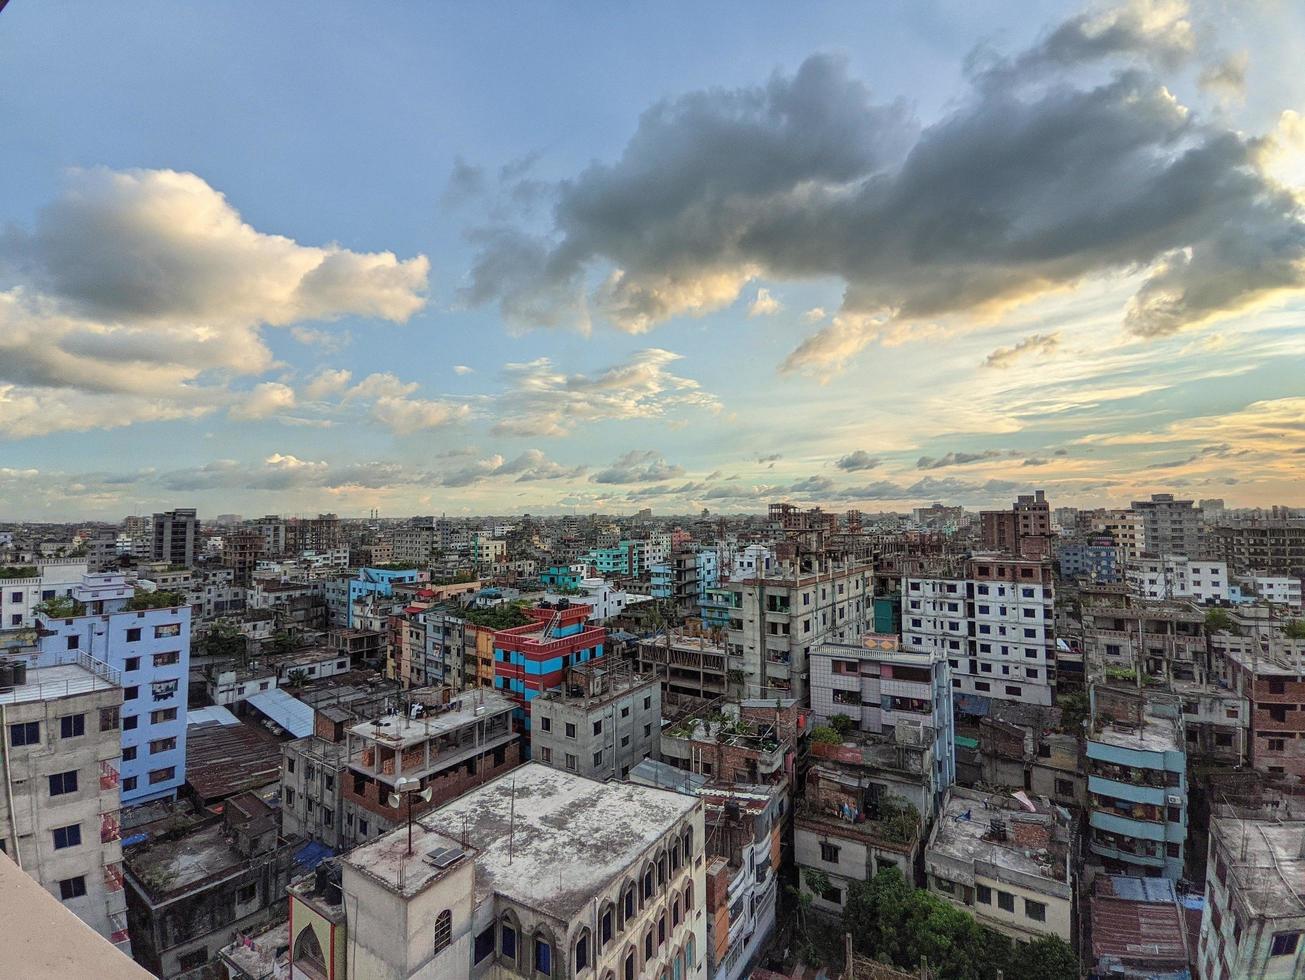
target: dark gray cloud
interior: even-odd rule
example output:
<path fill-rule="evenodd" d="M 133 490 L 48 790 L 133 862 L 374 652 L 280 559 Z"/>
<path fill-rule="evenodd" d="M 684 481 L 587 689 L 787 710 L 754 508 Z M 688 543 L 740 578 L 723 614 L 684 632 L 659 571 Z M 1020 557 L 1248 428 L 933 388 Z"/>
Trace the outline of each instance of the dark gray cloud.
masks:
<path fill-rule="evenodd" d="M 515 482 L 521 483 L 555 479 L 576 478 L 583 475 L 587 470 L 585 466 L 568 467 L 550 460 L 541 450 L 530 449 L 509 460 L 498 454 L 455 468 L 442 474 L 438 482 L 445 487 L 465 487 L 488 480 L 515 476 Z"/>
<path fill-rule="evenodd" d="M 684 467 L 677 465 L 669 464 L 661 453 L 651 450 L 640 451 L 634 450 L 620 456 L 610 465 L 591 476 L 592 482 L 603 484 L 626 484 L 663 481 L 684 475 Z"/>
<path fill-rule="evenodd" d="M 876 468 L 881 462 L 880 458 L 874 457 L 864 450 L 856 450 L 836 460 L 834 465 L 839 469 L 849 472 L 866 470 Z"/>
<path fill-rule="evenodd" d="M 1179 14 L 1158 18 L 1132 3 L 1118 12 L 1072 18 L 1014 57 L 975 59 L 969 87 L 949 114 L 921 130 L 901 105 L 876 101 L 839 58 L 814 54 L 792 74 L 778 73 L 761 86 L 691 93 L 648 108 L 618 159 L 594 164 L 558 186 L 551 232 L 537 236 L 508 225 L 479 230 L 468 301 L 496 304 L 513 321 L 541 326 L 587 318 L 594 307 L 624 330 L 642 331 L 671 316 L 702 313 L 732 303 L 749 279 L 839 277 L 847 284 L 842 313 L 788 356 L 786 368 L 817 369 L 841 362 L 887 329 L 953 314 L 992 312 L 1105 273 L 1149 270 L 1124 317 L 1128 329 L 1143 336 L 1162 335 L 1247 306 L 1273 292 L 1305 286 L 1305 224 L 1293 196 L 1261 170 L 1261 142 L 1178 103 L 1158 74 L 1191 53 L 1190 28 Z M 1114 58 L 1088 82 L 1075 66 Z M 586 277 L 610 272 L 602 288 L 586 296 Z"/>
<path fill-rule="evenodd" d="M 1060 341 L 1059 331 L 1051 333 L 1030 335 L 1011 346 L 994 350 L 985 359 L 983 363 L 984 367 L 1003 369 L 1008 367 L 1023 356 L 1051 354 L 1058 346 Z"/>
<path fill-rule="evenodd" d="M 1007 455 L 1000 450 L 992 449 L 975 452 L 950 452 L 940 457 L 920 456 L 916 463 L 917 469 L 928 470 L 944 468 L 950 466 L 963 465 L 1002 457 Z"/>

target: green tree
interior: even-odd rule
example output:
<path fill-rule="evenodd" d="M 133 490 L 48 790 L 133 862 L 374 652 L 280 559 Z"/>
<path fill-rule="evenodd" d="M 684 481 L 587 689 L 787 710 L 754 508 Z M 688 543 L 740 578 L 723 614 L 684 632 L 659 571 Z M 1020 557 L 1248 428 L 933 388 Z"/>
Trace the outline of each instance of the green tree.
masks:
<path fill-rule="evenodd" d="M 1284 633 L 1286 637 L 1296 640 L 1305 640 L 1305 620 L 1295 620 L 1288 623 L 1284 628 Z"/>
<path fill-rule="evenodd" d="M 47 616 L 52 619 L 66 618 L 79 615 L 84 611 L 84 606 L 69 596 L 55 596 L 40 602 L 34 608 L 34 612 Z"/>
<path fill-rule="evenodd" d="M 1237 633 L 1236 625 L 1229 613 L 1221 608 L 1212 608 L 1206 614 L 1204 624 L 1205 631 L 1208 635 L 1220 632 Z"/>
<path fill-rule="evenodd" d="M 833 727 L 821 725 L 812 729 L 810 737 L 812 742 L 824 744 L 841 744 L 843 739 Z"/>
<path fill-rule="evenodd" d="M 855 727 L 855 723 L 851 717 L 845 714 L 835 714 L 829 718 L 829 723 L 840 736 L 846 737 Z"/>
<path fill-rule="evenodd" d="M 163 590 L 149 591 L 142 589 L 137 589 L 132 597 L 128 599 L 124 607 L 127 610 L 133 611 L 184 606 L 188 605 L 186 597 L 182 592 Z"/>
<path fill-rule="evenodd" d="M 1047 936 L 1026 944 L 1016 944 L 1004 975 L 1011 980 L 1059 980 L 1079 977 L 1078 960 L 1070 946 L 1058 937 Z"/>
<path fill-rule="evenodd" d="M 208 656 L 235 659 L 243 662 L 247 649 L 247 638 L 231 624 L 227 622 L 217 622 L 211 627 L 202 644 L 203 653 Z"/>
<path fill-rule="evenodd" d="M 288 686 L 293 687 L 299 687 L 308 681 L 308 673 L 306 669 L 301 668 L 297 668 L 290 671 L 288 678 Z"/>
<path fill-rule="evenodd" d="M 1080 733 L 1089 711 L 1089 698 L 1087 692 L 1077 691 L 1063 694 L 1057 697 L 1057 705 L 1061 711 L 1061 719 L 1060 726 L 1062 731 L 1074 734 Z"/>

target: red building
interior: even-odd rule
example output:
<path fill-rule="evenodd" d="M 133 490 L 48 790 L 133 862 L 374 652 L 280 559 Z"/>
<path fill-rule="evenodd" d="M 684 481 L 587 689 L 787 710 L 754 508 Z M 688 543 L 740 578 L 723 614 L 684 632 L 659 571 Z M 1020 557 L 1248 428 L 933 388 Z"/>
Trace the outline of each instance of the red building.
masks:
<path fill-rule="evenodd" d="M 605 656 L 606 627 L 588 625 L 591 606 L 561 600 L 555 606 L 546 602 L 526 611 L 533 623 L 496 631 L 493 638 L 494 658 L 494 686 L 519 704 L 516 716 L 519 728 L 524 731 L 528 728 L 528 702 L 540 693 L 559 686 L 566 669 Z"/>

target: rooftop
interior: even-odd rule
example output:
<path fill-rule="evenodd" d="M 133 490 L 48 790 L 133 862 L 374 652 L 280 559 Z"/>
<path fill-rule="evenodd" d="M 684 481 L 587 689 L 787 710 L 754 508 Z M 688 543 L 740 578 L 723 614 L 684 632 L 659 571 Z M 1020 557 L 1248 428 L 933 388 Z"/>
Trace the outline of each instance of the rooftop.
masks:
<path fill-rule="evenodd" d="M 25 684 L 0 689 L 0 704 L 12 704 L 51 700 L 118 688 L 120 675 L 105 664 L 88 657 L 80 656 L 78 662 L 28 669 Z"/>
<path fill-rule="evenodd" d="M 1099 963 L 1103 959 L 1134 964 L 1141 962 L 1185 962 L 1188 954 L 1185 926 L 1173 885 L 1168 879 L 1102 875 L 1095 880 L 1091 898 L 1092 954 Z"/>
<path fill-rule="evenodd" d="M 244 868 L 247 860 L 229 843 L 225 826 L 219 820 L 192 833 L 129 850 L 125 856 L 129 871 L 156 898 L 187 889 L 200 883 Z"/>
<path fill-rule="evenodd" d="M 1094 724 L 1087 741 L 1133 750 L 1154 752 L 1185 751 L 1176 720 L 1144 714 L 1140 724 L 1112 720 L 1104 724 Z"/>
<path fill-rule="evenodd" d="M 1031 803 L 1027 806 L 1016 797 L 982 793 L 955 787 L 949 791 L 932 833 L 928 853 L 967 863 L 980 862 L 1011 871 L 1061 882 L 1068 882 L 1068 832 L 1061 826 L 1055 809 Z M 1005 824 L 1001 835 L 994 832 L 994 820 Z"/>
<path fill-rule="evenodd" d="M 701 805 L 696 798 L 632 783 L 599 782 L 531 762 L 510 772 L 419 819 L 421 825 L 476 844 L 477 900 L 496 892 L 522 904 L 568 920 L 586 904 L 594 893 L 637 861 L 657 841 Z M 402 840 L 403 834 L 398 831 L 389 836 Z"/>
<path fill-rule="evenodd" d="M 289 922 L 281 922 L 253 936 L 243 936 L 220 950 L 220 957 L 247 977 L 262 978 L 288 974 Z"/>
<path fill-rule="evenodd" d="M 459 729 L 478 720 L 514 710 L 515 703 L 495 690 L 479 689 L 451 700 L 446 710 L 429 710 L 417 719 L 405 714 L 391 714 L 379 719 L 358 724 L 348 728 L 351 734 L 397 747 L 408 747 Z"/>
<path fill-rule="evenodd" d="M 228 725 L 211 723 L 188 727 L 187 732 L 186 759 L 186 782 L 201 800 L 209 802 L 280 780 L 281 742 L 258 727 L 247 724 Z"/>
<path fill-rule="evenodd" d="M 1212 820 L 1212 834 L 1224 845 L 1224 857 L 1238 886 L 1237 891 L 1253 913 L 1273 917 L 1305 917 L 1305 820 L 1253 819 L 1229 815 L 1216 815 Z"/>

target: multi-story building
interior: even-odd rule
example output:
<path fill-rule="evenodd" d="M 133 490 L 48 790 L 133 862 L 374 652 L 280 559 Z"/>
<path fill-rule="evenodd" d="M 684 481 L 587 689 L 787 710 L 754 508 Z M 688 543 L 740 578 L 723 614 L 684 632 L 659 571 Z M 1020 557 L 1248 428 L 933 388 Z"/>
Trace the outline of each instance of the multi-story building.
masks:
<path fill-rule="evenodd" d="M 120 674 L 123 691 L 121 745 L 121 797 L 126 805 L 175 795 L 185 779 L 186 717 L 189 673 L 191 609 L 187 606 L 134 609 L 125 608 L 135 593 L 121 574 L 86 575 L 82 583 L 74 588 L 72 598 L 81 605 L 76 615 L 55 619 L 39 614 L 39 665 L 57 664 L 70 653 L 80 653 L 105 663 Z"/>
<path fill-rule="evenodd" d="M 1115 544 L 1120 562 L 1126 561 L 1144 551 L 1144 520 L 1140 513 L 1131 509 L 1121 510 L 1107 510 L 1092 511 L 1080 516 L 1080 525 L 1086 525 L 1085 529 L 1092 533 L 1108 535 Z"/>
<path fill-rule="evenodd" d="M 561 684 L 529 701 L 531 759 L 595 779 L 627 779 L 632 768 L 645 758 L 658 756 L 661 733 L 661 686 L 656 676 L 635 673 L 625 664 L 600 660 L 596 664 L 571 667 L 564 672 Z"/>
<path fill-rule="evenodd" d="M 715 699 L 732 693 L 736 695 L 743 693 L 740 684 L 731 689 L 725 648 L 704 635 L 672 630 L 656 636 L 640 640 L 637 646 L 637 669 L 641 674 L 659 677 L 664 695 Z"/>
<path fill-rule="evenodd" d="M 585 557 L 586 563 L 593 566 L 600 576 L 619 576 L 625 578 L 638 578 L 647 570 L 647 542 L 643 540 L 621 540 L 613 546 L 593 549 Z"/>
<path fill-rule="evenodd" d="M 1125 578 L 1129 588 L 1135 595 L 1147 599 L 1190 599 L 1196 602 L 1208 604 L 1228 601 L 1231 594 L 1226 564 L 1221 561 L 1202 559 L 1190 559 L 1183 555 L 1147 556 L 1134 557 L 1126 565 Z"/>
<path fill-rule="evenodd" d="M 1085 588 L 1080 592 L 1081 610 L 1081 645 L 1089 677 L 1100 678 L 1112 672 L 1129 671 L 1161 679 L 1168 685 L 1176 681 L 1205 683 L 1210 679 L 1206 664 L 1205 615 L 1188 601 L 1144 600 L 1128 593 L 1120 587 Z"/>
<path fill-rule="evenodd" d="M 590 606 L 590 622 L 598 623 L 623 615 L 631 606 L 650 601 L 653 597 L 629 592 L 600 577 L 580 577 L 566 592 L 549 590 L 545 593 L 544 600 L 555 604 L 563 599 Z"/>
<path fill-rule="evenodd" d="M 594 781 L 542 765 L 527 764 L 416 820 L 409 848 L 408 831 L 400 829 L 353 850 L 341 860 L 338 884 L 329 870 L 290 889 L 291 970 L 295 977 L 364 978 L 438 977 L 442 980 L 468 980 L 473 977 L 658 978 L 706 980 L 705 841 L 703 802 L 694 796 L 630 783 Z"/>
<path fill-rule="evenodd" d="M 693 615 L 697 612 L 701 590 L 699 582 L 699 567 L 697 553 L 689 550 L 673 552 L 667 559 L 649 565 L 652 597 L 670 604 L 675 616 L 682 619 Z"/>
<path fill-rule="evenodd" d="M 1183 877 L 1188 803 L 1185 742 L 1182 713 L 1176 698 L 1158 696 L 1150 697 L 1139 691 L 1092 685 L 1090 727 L 1086 742 L 1089 806 L 1088 850 L 1094 858 L 1109 871 L 1143 877 L 1162 876 L 1176 881 Z"/>
<path fill-rule="evenodd" d="M 1130 508 L 1142 518 L 1142 550 L 1147 554 L 1161 557 L 1170 555 L 1199 556 L 1203 554 L 1201 547 L 1201 513 L 1192 500 L 1176 500 L 1173 494 L 1152 494 L 1150 501 L 1133 501 Z"/>
<path fill-rule="evenodd" d="M 1242 519 L 1215 527 L 1211 532 L 1211 551 L 1228 563 L 1229 568 L 1237 572 L 1260 570 L 1268 573 L 1298 577 L 1305 576 L 1305 521 L 1297 518 L 1260 518 L 1256 519 Z"/>
<path fill-rule="evenodd" d="M 978 922 L 1024 943 L 1050 935 L 1071 943 L 1074 930 L 1074 889 L 1070 820 L 1061 808 L 1011 798 L 953 786 L 947 796 L 923 855 L 928 890 L 973 915 Z"/>
<path fill-rule="evenodd" d="M 117 671 L 83 653 L 68 654 L 48 666 L 30 669 L 22 662 L 17 669 L 0 662 L 0 737 L 5 741 L 0 763 L 6 792 L 0 799 L 0 850 L 98 933 L 125 952 L 130 952 L 122 869 L 119 818 L 120 711 L 122 692 Z"/>
<path fill-rule="evenodd" d="M 393 533 L 393 561 L 424 567 L 428 565 L 439 547 L 437 535 L 433 520 L 428 518 L 423 521 L 416 522 L 396 528 Z"/>
<path fill-rule="evenodd" d="M 50 599 L 71 597 L 73 589 L 80 584 L 88 569 L 87 562 L 40 561 L 33 565 L 0 570 L 0 630 L 29 629 L 35 625 L 35 608 L 42 602 Z"/>
<path fill-rule="evenodd" d="M 1265 602 L 1288 606 L 1296 610 L 1302 610 L 1302 583 L 1300 578 L 1283 575 L 1273 575 L 1257 572 L 1252 572 L 1239 578 L 1244 591 Z"/>
<path fill-rule="evenodd" d="M 1269 774 L 1305 777 L 1305 640 L 1290 639 L 1279 633 L 1240 635 L 1221 632 L 1209 638 L 1213 654 L 1221 666 L 1230 693 L 1244 700 L 1247 706 L 1244 724 L 1248 760 L 1253 768 Z"/>
<path fill-rule="evenodd" d="M 902 598 L 903 647 L 907 650 L 946 657 L 950 665 L 954 690 L 962 699 L 977 698 L 982 705 L 995 698 L 1050 706 L 1055 682 L 1054 585 L 1049 560 L 1017 559 L 994 555 L 979 555 L 958 563 L 949 561 L 919 563 L 903 577 Z"/>
<path fill-rule="evenodd" d="M 932 733 L 931 752 L 936 769 L 935 781 L 939 794 L 955 781 L 955 749 L 953 715 L 953 692 L 948 659 L 938 651 L 929 653 L 902 649 L 896 636 L 866 634 L 859 643 L 825 643 L 811 652 L 811 708 L 816 720 L 826 723 L 838 714 L 848 717 L 857 731 L 873 735 L 893 736 L 898 725 Z"/>
<path fill-rule="evenodd" d="M 199 523 L 196 510 L 192 508 L 179 509 L 153 514 L 152 559 L 176 566 L 193 566 L 199 537 Z"/>
<path fill-rule="evenodd" d="M 252 582 L 254 572 L 260 560 L 267 555 L 267 538 L 255 529 L 228 532 L 223 536 L 222 559 L 224 565 L 232 570 L 233 580 L 239 587 L 248 588 Z"/>
<path fill-rule="evenodd" d="M 1283 980 L 1300 976 L 1305 969 L 1305 905 L 1300 897 L 1305 891 L 1305 821 L 1300 814 L 1281 804 L 1270 812 L 1218 804 L 1210 822 L 1205 898 L 1197 956 L 1199 980 Z"/>
<path fill-rule="evenodd" d="M 493 690 L 479 690 L 456 696 L 447 688 L 407 692 L 408 710 L 404 713 L 391 714 L 347 727 L 346 756 L 349 771 L 343 785 L 341 813 L 318 815 L 325 826 L 336 820 L 343 821 L 342 836 L 353 841 L 369 840 L 406 820 L 408 816 L 441 805 L 520 763 L 521 745 L 511 725 L 514 703 Z M 431 792 L 429 800 L 419 795 L 428 788 Z M 399 798 L 393 795 L 407 789 Z"/>
<path fill-rule="evenodd" d="M 337 514 L 320 514 L 315 518 L 290 518 L 286 524 L 286 551 L 291 554 L 296 554 L 306 551 L 328 551 L 343 547 L 345 543 L 342 529 Z"/>
<path fill-rule="evenodd" d="M 809 652 L 832 636 L 854 633 L 864 628 L 871 615 L 871 566 L 866 563 L 819 559 L 798 564 L 773 564 L 765 575 L 732 578 L 727 585 L 732 609 L 726 632 L 730 670 L 739 670 L 744 691 L 747 697 L 791 697 L 803 700 L 807 697 Z"/>
<path fill-rule="evenodd" d="M 540 694 L 559 685 L 567 668 L 603 658 L 607 634 L 606 627 L 588 625 L 589 606 L 562 602 L 554 605 L 541 605 L 525 610 L 533 622 L 493 632 L 494 687 L 517 703 L 516 719 L 524 732 L 529 730 L 529 702 Z"/>
<path fill-rule="evenodd" d="M 981 540 L 983 548 L 1016 557 L 1041 558 L 1049 556 L 1052 537 L 1050 505 L 1046 500 L 1044 491 L 1038 490 L 1032 495 L 1020 495 L 1009 511 L 980 511 Z"/>
<path fill-rule="evenodd" d="M 1119 549 L 1111 537 L 1094 537 L 1084 541 L 1069 541 L 1058 546 L 1056 553 L 1060 573 L 1064 578 L 1094 583 L 1113 584 L 1120 580 L 1119 561 Z"/>
<path fill-rule="evenodd" d="M 391 597 L 395 583 L 429 582 L 429 573 L 415 569 L 397 570 L 365 567 L 358 569 L 354 577 L 341 577 L 328 581 L 325 586 L 330 620 L 333 625 L 339 627 L 354 627 L 355 602 L 374 596 Z"/>

